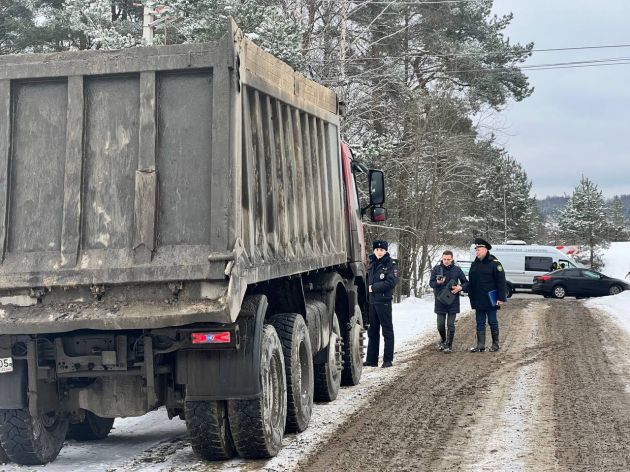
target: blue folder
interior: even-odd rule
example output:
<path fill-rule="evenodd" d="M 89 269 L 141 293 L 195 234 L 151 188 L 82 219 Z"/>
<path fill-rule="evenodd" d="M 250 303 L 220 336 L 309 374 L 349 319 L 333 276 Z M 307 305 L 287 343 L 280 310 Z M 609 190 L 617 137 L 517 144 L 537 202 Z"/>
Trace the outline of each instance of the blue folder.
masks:
<path fill-rule="evenodd" d="M 497 296 L 497 291 L 496 289 L 488 292 L 488 295 L 491 306 L 497 306 L 498 297 Z"/>

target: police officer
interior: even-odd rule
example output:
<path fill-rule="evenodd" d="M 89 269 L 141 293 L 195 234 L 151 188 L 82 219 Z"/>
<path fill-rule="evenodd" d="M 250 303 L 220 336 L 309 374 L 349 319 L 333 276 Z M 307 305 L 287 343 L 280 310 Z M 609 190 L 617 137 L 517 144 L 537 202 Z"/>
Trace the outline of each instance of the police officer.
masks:
<path fill-rule="evenodd" d="M 429 284 L 434 290 L 435 305 L 434 310 L 437 315 L 437 328 L 441 338 L 441 341 L 438 347 L 443 352 L 448 353 L 452 352 L 452 347 L 455 331 L 455 322 L 456 316 L 460 311 L 460 298 L 459 294 L 462 290 L 466 291 L 468 287 L 468 280 L 460 267 L 453 264 L 453 252 L 449 250 L 445 250 L 442 255 L 441 263 L 432 268 Z M 445 323 L 448 328 L 448 335 L 446 330 Z"/>
<path fill-rule="evenodd" d="M 490 243 L 481 238 L 474 239 L 476 257 L 470 267 L 468 292 L 472 308 L 476 310 L 477 345 L 471 348 L 471 352 L 481 352 L 485 351 L 486 320 L 490 326 L 492 338 L 492 344 L 490 351 L 499 351 L 499 327 L 497 315 L 497 311 L 506 300 L 506 281 L 504 269 L 498 259 L 489 252 L 492 247 Z"/>
<path fill-rule="evenodd" d="M 376 240 L 372 242 L 373 253 L 370 257 L 370 263 L 368 270 L 369 312 L 368 345 L 367 356 L 364 366 L 376 367 L 379 353 L 380 335 L 380 327 L 382 329 L 385 346 L 382 367 L 391 367 L 393 362 L 394 344 L 394 333 L 392 319 L 392 297 L 394 288 L 398 281 L 399 274 L 397 265 L 388 252 L 388 242 L 384 240 Z"/>

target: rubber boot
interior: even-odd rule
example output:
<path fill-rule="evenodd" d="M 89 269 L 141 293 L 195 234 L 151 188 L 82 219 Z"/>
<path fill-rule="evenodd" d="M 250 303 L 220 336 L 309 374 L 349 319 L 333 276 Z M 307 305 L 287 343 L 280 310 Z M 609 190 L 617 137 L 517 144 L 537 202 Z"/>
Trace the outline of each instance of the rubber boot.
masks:
<path fill-rule="evenodd" d="M 452 347 L 455 331 L 453 330 L 448 330 L 447 340 L 446 341 L 446 345 L 443 351 L 443 352 L 448 353 L 452 352 Z"/>
<path fill-rule="evenodd" d="M 495 331 L 491 331 L 492 341 L 492 345 L 490 349 L 488 349 L 492 352 L 496 352 L 500 349 L 499 340 L 499 331 L 497 330 Z"/>
<path fill-rule="evenodd" d="M 477 344 L 476 346 L 471 348 L 470 351 L 473 352 L 484 352 L 485 350 L 485 339 L 486 335 L 485 330 L 483 331 L 477 331 Z"/>

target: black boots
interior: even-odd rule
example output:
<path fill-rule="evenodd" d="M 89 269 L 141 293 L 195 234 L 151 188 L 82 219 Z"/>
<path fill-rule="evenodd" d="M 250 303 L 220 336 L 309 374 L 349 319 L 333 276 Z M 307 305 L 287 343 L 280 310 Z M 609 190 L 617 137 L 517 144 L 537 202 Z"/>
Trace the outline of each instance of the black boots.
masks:
<path fill-rule="evenodd" d="M 449 329 L 444 349 L 443 350 L 444 353 L 448 353 L 452 352 L 452 347 L 455 331 Z"/>
<path fill-rule="evenodd" d="M 485 352 L 485 330 L 483 331 L 477 331 L 477 345 L 469 350 L 472 352 Z M 488 351 L 493 352 L 499 351 L 500 347 L 499 342 L 499 331 L 497 330 L 495 331 L 491 331 L 492 341 L 492 345 Z"/>
<path fill-rule="evenodd" d="M 446 337 L 446 332 L 443 326 L 442 327 L 438 327 L 438 330 L 441 340 L 438 345 L 438 350 L 442 351 L 446 348 L 447 344 Z"/>
<path fill-rule="evenodd" d="M 486 335 L 485 330 L 483 331 L 477 331 L 477 344 L 476 346 L 471 348 L 469 352 L 484 352 L 485 350 L 485 339 Z"/>
<path fill-rule="evenodd" d="M 495 331 L 491 331 L 492 341 L 492 345 L 490 349 L 488 349 L 492 352 L 496 352 L 500 349 L 499 342 L 499 331 L 497 330 Z"/>

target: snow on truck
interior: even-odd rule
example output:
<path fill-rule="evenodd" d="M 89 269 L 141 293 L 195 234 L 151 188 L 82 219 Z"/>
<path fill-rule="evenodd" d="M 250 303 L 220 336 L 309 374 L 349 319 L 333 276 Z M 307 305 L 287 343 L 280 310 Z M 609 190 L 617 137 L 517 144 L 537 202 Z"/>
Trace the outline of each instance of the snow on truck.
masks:
<path fill-rule="evenodd" d="M 284 432 L 306 429 L 314 401 L 334 401 L 341 385 L 356 385 L 361 377 L 364 328 L 366 321 L 366 256 L 361 216 L 368 211 L 373 222 L 384 220 L 384 174 L 357 163 L 339 137 L 339 102 L 333 92 L 307 79 L 242 36 L 231 20 L 226 35 L 215 43 L 140 48 L 109 52 L 80 52 L 2 57 L 0 66 L 0 460 L 42 465 L 56 458 L 66 437 L 95 440 L 107 436 L 116 417 L 140 416 L 163 405 L 169 416 L 185 419 L 194 451 L 206 459 L 270 457 L 279 450 Z M 365 180 L 370 201 L 361 206 L 356 177 Z"/>

